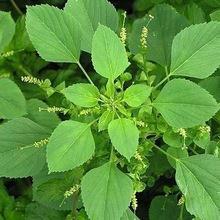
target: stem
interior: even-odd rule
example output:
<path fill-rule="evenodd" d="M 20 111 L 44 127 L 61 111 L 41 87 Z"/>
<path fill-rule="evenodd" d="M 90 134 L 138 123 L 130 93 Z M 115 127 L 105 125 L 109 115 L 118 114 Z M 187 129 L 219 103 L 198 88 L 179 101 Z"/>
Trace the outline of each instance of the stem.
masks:
<path fill-rule="evenodd" d="M 168 80 L 171 75 L 172 74 L 169 74 L 155 86 L 154 89 L 156 89 L 161 85 L 167 80 Z"/>
<path fill-rule="evenodd" d="M 23 13 L 17 5 L 15 1 L 14 0 L 10 0 L 10 1 L 12 5 L 18 13 L 18 14 L 23 15 Z"/>
<path fill-rule="evenodd" d="M 165 70 L 166 76 L 169 76 L 169 73 L 168 68 L 169 67 L 165 66 Z M 169 82 L 169 77 L 168 80 Z"/>
<path fill-rule="evenodd" d="M 149 141 L 155 148 L 165 155 L 175 160 L 176 161 L 178 161 L 178 159 L 173 156 L 162 149 L 154 143 L 151 141 Z"/>
<path fill-rule="evenodd" d="M 78 192 L 75 192 L 73 195 L 72 199 L 73 197 L 72 215 L 73 220 L 77 220 L 77 208 L 78 196 L 79 198 Z"/>
<path fill-rule="evenodd" d="M 180 209 L 180 213 L 179 218 L 178 220 L 183 220 L 183 216 L 184 204 L 182 204 Z"/>
<path fill-rule="evenodd" d="M 89 76 L 83 67 L 80 63 L 81 62 L 77 62 L 78 65 L 81 70 L 91 84 L 94 85 L 94 84 Z"/>

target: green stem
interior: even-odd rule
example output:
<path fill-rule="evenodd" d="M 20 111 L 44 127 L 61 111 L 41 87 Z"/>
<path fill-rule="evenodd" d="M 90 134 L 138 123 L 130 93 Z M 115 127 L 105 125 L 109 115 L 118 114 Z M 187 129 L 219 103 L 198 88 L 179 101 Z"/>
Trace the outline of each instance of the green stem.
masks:
<path fill-rule="evenodd" d="M 81 62 L 77 62 L 78 65 L 81 70 L 91 84 L 94 85 L 94 84 L 89 76 L 83 67 L 80 63 Z"/>
<path fill-rule="evenodd" d="M 184 204 L 182 204 L 180 209 L 180 213 L 179 218 L 178 220 L 183 220 L 183 216 Z"/>
<path fill-rule="evenodd" d="M 23 13 L 17 5 L 15 1 L 14 0 L 10 0 L 10 1 L 12 5 L 18 13 L 19 15 L 23 15 Z"/>
<path fill-rule="evenodd" d="M 77 204 L 79 196 L 78 192 L 75 192 L 72 197 L 73 199 L 72 214 L 72 218 L 73 220 L 77 220 Z"/>
<path fill-rule="evenodd" d="M 175 160 L 176 161 L 178 161 L 178 159 L 173 156 L 162 149 L 161 148 L 151 141 L 149 141 L 153 146 L 154 147 L 162 153 L 167 156 Z"/>
<path fill-rule="evenodd" d="M 166 76 L 169 76 L 169 73 L 168 68 L 169 67 L 165 66 L 165 70 Z M 168 80 L 169 82 L 169 77 Z"/>
<path fill-rule="evenodd" d="M 161 85 L 167 80 L 168 80 L 171 75 L 172 74 L 169 74 L 155 86 L 154 89 L 156 89 Z"/>

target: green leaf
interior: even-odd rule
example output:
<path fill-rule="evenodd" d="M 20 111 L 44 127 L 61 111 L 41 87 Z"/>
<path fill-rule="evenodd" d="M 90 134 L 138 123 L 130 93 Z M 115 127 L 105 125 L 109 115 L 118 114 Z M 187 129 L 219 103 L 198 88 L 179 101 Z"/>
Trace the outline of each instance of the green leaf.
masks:
<path fill-rule="evenodd" d="M 182 31 L 174 38 L 172 48 L 171 74 L 172 75 L 178 75 L 198 78 L 202 79 L 207 77 L 214 73 L 217 68 L 219 67 L 220 63 L 220 23 L 216 22 L 211 22 L 209 23 L 205 23 L 191 26 L 187 28 Z"/>
<path fill-rule="evenodd" d="M 26 116 L 34 122 L 52 131 L 54 130 L 61 121 L 57 115 L 55 113 L 51 112 L 43 111 L 39 111 L 39 108 L 47 109 L 48 108 L 47 104 L 46 104 L 40 100 L 36 99 L 31 99 L 27 101 L 27 113 L 29 114 Z"/>
<path fill-rule="evenodd" d="M 199 82 L 199 85 L 203 88 L 207 90 L 210 94 L 214 96 L 215 99 L 219 102 L 220 102 L 220 76 L 214 76 L 210 77 Z"/>
<path fill-rule="evenodd" d="M 12 178 L 32 176 L 38 173 L 43 167 L 45 163 L 45 146 L 38 148 L 34 147 L 34 143 L 42 140 L 49 137 L 50 135 L 49 131 L 30 120 L 25 118 L 17 118 L 5 123 L 0 126 L 0 162 L 0 176 L 10 177 Z"/>
<path fill-rule="evenodd" d="M 57 220 L 61 220 L 65 219 L 66 213 L 54 210 L 47 207 L 39 204 L 39 203 L 32 202 L 27 205 L 25 211 L 25 219 L 28 220 L 52 220 L 56 219 Z"/>
<path fill-rule="evenodd" d="M 210 155 L 197 155 L 177 160 L 176 168 L 177 166 L 176 175 L 176 181 L 180 189 L 185 197 L 186 203 L 186 207 L 189 212 L 199 218 L 205 220 L 215 219 L 219 219 L 220 213 L 220 168 L 220 159 Z"/>
<path fill-rule="evenodd" d="M 220 21 L 220 10 L 215 10 L 217 11 L 212 12 L 210 15 L 212 21 Z"/>
<path fill-rule="evenodd" d="M 148 40 L 147 38 L 148 50 L 149 55 L 148 59 L 156 62 L 163 66 L 170 66 L 171 47 L 174 36 L 188 25 L 188 22 L 185 17 L 176 12 L 174 8 L 170 6 L 165 4 L 161 4 L 154 7 L 149 13 L 154 16 L 153 20 L 149 21 L 149 17 L 145 17 L 141 19 L 136 20 L 133 25 L 131 35 L 129 39 L 129 47 L 132 53 L 136 54 L 141 51 L 141 41 L 140 43 L 142 28 L 148 25 Z"/>
<path fill-rule="evenodd" d="M 175 158 L 180 159 L 178 158 L 183 158 L 188 157 L 188 152 L 186 148 L 180 148 L 170 147 L 167 149 L 167 153 L 171 155 Z M 167 159 L 170 164 L 173 168 L 176 168 L 176 161 L 170 157 L 167 157 Z"/>
<path fill-rule="evenodd" d="M 220 7 L 220 3 L 219 0 L 204 0 L 204 2 L 208 5 L 212 7 Z"/>
<path fill-rule="evenodd" d="M 178 128 L 186 128 L 191 127 L 202 124 L 207 121 L 219 110 L 219 106 L 214 98 L 205 90 L 196 84 L 188 80 L 180 79 L 175 79 L 168 82 L 162 90 L 159 95 L 154 102 L 153 105 L 162 115 L 168 124 L 173 127 Z"/>
<path fill-rule="evenodd" d="M 191 3 L 187 5 L 184 11 L 185 16 L 187 17 L 192 24 L 196 24 L 203 23 L 206 21 L 205 16 L 205 14 L 203 10 L 196 4 L 192 2 Z"/>
<path fill-rule="evenodd" d="M 176 11 L 172 6 L 164 4 L 160 5 L 157 5 L 148 13 L 154 16 L 154 18 L 149 24 L 149 34 L 148 38 L 149 52 L 149 59 L 158 63 L 163 66 L 168 66 L 170 65 L 171 49 L 172 42 L 175 35 L 183 29 L 188 26 L 188 22 L 186 18 L 178 13 Z"/>
<path fill-rule="evenodd" d="M 12 81 L 8 79 L 0 79 L 0 118 L 9 119 L 17 118 L 26 114 L 26 102 L 24 97 L 18 86 Z"/>
<path fill-rule="evenodd" d="M 1 54 L 4 50 L 7 45 L 8 47 L 8 45 L 12 39 L 15 32 L 15 24 L 10 14 L 11 13 L 0 11 L 0 52 Z"/>
<path fill-rule="evenodd" d="M 129 160 L 134 154 L 137 148 L 138 144 L 139 135 L 139 131 L 133 122 L 133 121 L 130 120 L 125 118 L 121 118 L 119 119 L 114 120 L 109 124 L 108 129 L 108 131 L 111 141 L 113 145 L 120 154 L 124 156 Z"/>
<path fill-rule="evenodd" d="M 24 50 L 33 51 L 34 49 L 29 38 L 26 28 L 25 23 L 25 16 L 22 16 L 17 19 L 16 24 L 15 33 L 13 38 L 11 42 L 9 47 L 10 49 L 15 51 Z"/>
<path fill-rule="evenodd" d="M 92 39 L 95 32 L 99 24 L 99 23 L 104 25 L 110 28 L 114 31 L 117 31 L 118 25 L 118 14 L 116 10 L 113 5 L 109 2 L 105 0 L 68 0 L 67 4 L 65 6 L 64 11 L 71 14 L 78 22 L 82 36 L 82 43 L 81 48 L 85 51 L 91 53 L 92 45 Z"/>
<path fill-rule="evenodd" d="M 88 215 L 91 220 L 115 219 L 120 219 L 128 207 L 131 199 L 133 188 L 131 179 L 125 174 L 120 171 L 113 163 L 109 162 L 100 167 L 94 169 L 90 171 L 83 177 L 81 185 L 82 195 L 83 201 L 86 211 Z"/>
<path fill-rule="evenodd" d="M 139 220 L 139 219 L 129 208 L 124 214 L 123 217 L 122 216 L 120 220 Z"/>
<path fill-rule="evenodd" d="M 76 105 L 83 107 L 93 107 L 97 105 L 98 105 L 98 100 L 100 95 L 99 92 L 98 88 L 93 85 L 84 83 L 80 83 L 67 87 L 69 88 L 64 89 L 64 91 L 63 92 L 67 99 L 72 102 Z"/>
<path fill-rule="evenodd" d="M 151 203 L 149 211 L 149 219 L 152 220 L 175 220 L 179 219 L 180 213 L 180 206 L 177 206 L 177 199 L 175 198 L 176 197 L 171 195 L 169 196 L 158 196 L 154 197 Z M 186 220 L 190 220 L 193 218 L 191 217 L 190 219 L 184 209 L 182 220 L 183 219 Z"/>
<path fill-rule="evenodd" d="M 109 28 L 102 25 L 99 25 L 98 29 L 97 30 L 94 35 L 92 43 L 92 61 L 95 69 L 97 73 L 106 78 L 114 80 L 116 78 L 126 70 L 126 69 L 129 65 L 127 54 L 124 46 L 117 35 L 110 29 Z"/>
<path fill-rule="evenodd" d="M 76 20 L 70 15 L 55 7 L 47 5 L 40 5 L 28 7 L 27 12 L 26 24 L 28 33 L 31 40 L 34 46 L 39 54 L 44 60 L 54 62 L 59 62 L 76 63 L 79 61 L 80 51 L 81 38 L 80 34 L 80 30 Z"/>
<path fill-rule="evenodd" d="M 133 85 L 126 89 L 125 93 L 124 94 L 124 99 L 123 99 L 129 106 L 133 107 L 137 107 L 144 103 L 150 95 L 152 90 L 152 88 L 146 85 L 140 84 L 135 84 L 137 85 Z"/>
<path fill-rule="evenodd" d="M 114 112 L 110 110 L 106 110 L 101 116 L 99 119 L 98 126 L 99 131 L 102 131 L 107 129 L 109 124 L 114 118 L 115 114 Z"/>
<path fill-rule="evenodd" d="M 47 146 L 47 160 L 50 173 L 51 172 L 60 172 L 69 170 L 79 166 L 91 158 L 93 154 L 95 149 L 95 145 L 93 137 L 90 128 L 90 124 L 82 123 L 75 121 L 69 121 L 71 120 L 62 122 L 54 131 Z M 64 137 L 65 134 L 65 139 Z"/>

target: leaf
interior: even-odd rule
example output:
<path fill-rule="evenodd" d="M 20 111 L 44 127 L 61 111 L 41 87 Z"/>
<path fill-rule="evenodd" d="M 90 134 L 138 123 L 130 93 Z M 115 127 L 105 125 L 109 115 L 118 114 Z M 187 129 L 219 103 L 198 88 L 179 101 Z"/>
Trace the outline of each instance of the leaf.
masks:
<path fill-rule="evenodd" d="M 138 144 L 139 135 L 139 131 L 135 125 L 131 120 L 125 118 L 122 118 L 114 120 L 109 124 L 108 129 L 108 131 L 111 141 L 113 145 L 120 154 L 124 156 L 129 160 L 134 154 L 137 148 Z"/>
<path fill-rule="evenodd" d="M 150 22 L 149 17 L 146 16 L 142 18 L 137 20 L 133 23 L 131 35 L 129 39 L 129 47 L 132 53 L 136 54 L 141 51 L 141 33 L 144 26 L 148 26 L 148 36 L 147 40 L 148 50 L 149 55 L 148 59 L 156 62 L 163 66 L 170 66 L 171 47 L 174 36 L 188 25 L 188 22 L 185 17 L 176 12 L 176 10 L 171 6 L 165 4 L 161 4 L 154 7 L 148 14 L 155 16 Z"/>
<path fill-rule="evenodd" d="M 26 116 L 34 122 L 52 131 L 54 130 L 61 121 L 57 115 L 55 113 L 51 112 L 43 111 L 39 111 L 39 108 L 47 109 L 49 107 L 45 103 L 37 99 L 31 99 L 27 101 L 27 113 L 29 114 Z"/>
<path fill-rule="evenodd" d="M 126 70 L 126 69 L 129 65 L 127 54 L 124 46 L 116 34 L 108 28 L 100 24 L 97 30 L 94 35 L 92 43 L 92 59 L 93 65 L 97 73 L 106 78 L 114 80 L 115 79 Z"/>
<path fill-rule="evenodd" d="M 220 3 L 219 0 L 204 0 L 204 2 L 208 5 L 212 7 L 220 7 Z"/>
<path fill-rule="evenodd" d="M 124 214 L 123 217 L 122 216 L 120 220 L 139 220 L 139 219 L 129 208 Z"/>
<path fill-rule="evenodd" d="M 8 47 L 8 45 L 12 39 L 15 32 L 15 23 L 12 18 L 10 14 L 11 13 L 0 11 L 0 52 L 1 54 L 4 50 L 7 45 Z"/>
<path fill-rule="evenodd" d="M 178 13 L 176 11 L 172 6 L 164 4 L 160 5 L 157 5 L 148 13 L 154 16 L 154 18 L 149 24 L 149 34 L 148 38 L 149 52 L 149 59 L 158 63 L 163 66 L 168 66 L 170 65 L 171 49 L 172 42 L 174 38 L 174 36 L 178 33 L 183 29 L 188 26 L 188 22 L 186 18 Z"/>
<path fill-rule="evenodd" d="M 137 107 L 144 103 L 150 95 L 152 90 L 152 88 L 146 85 L 140 84 L 135 84 L 137 85 L 133 85 L 126 89 L 125 93 L 124 94 L 124 99 L 123 99 L 129 106 L 133 107 Z"/>
<path fill-rule="evenodd" d="M 219 102 L 220 102 L 220 76 L 214 76 L 210 77 L 199 82 L 199 85 L 203 88 L 207 90 L 210 94 L 214 96 L 215 99 Z"/>
<path fill-rule="evenodd" d="M 25 220 L 52 220 L 56 219 L 57 220 L 61 220 L 65 219 L 66 213 L 54 210 L 35 202 L 34 202 L 27 204 L 25 211 Z"/>
<path fill-rule="evenodd" d="M 102 131 L 107 129 L 110 122 L 114 119 L 115 113 L 113 111 L 107 110 L 101 115 L 100 119 L 99 117 L 98 127 L 99 131 Z"/>
<path fill-rule="evenodd" d="M 69 88 L 64 89 L 64 91 L 63 92 L 67 99 L 72 102 L 76 105 L 83 107 L 93 107 L 97 105 L 98 105 L 98 100 L 100 95 L 99 92 L 98 88 L 93 85 L 84 83 L 80 83 L 67 87 Z"/>
<path fill-rule="evenodd" d="M 81 39 L 79 27 L 76 20 L 70 15 L 55 7 L 47 5 L 39 5 L 37 6 L 29 6 L 27 10 L 26 26 L 30 39 L 40 56 L 45 60 L 51 62 L 58 62 L 77 63 L 79 60 Z"/>
<path fill-rule="evenodd" d="M 177 200 L 175 197 L 175 196 L 170 195 L 168 196 L 158 196 L 154 197 L 150 205 L 149 214 L 149 219 L 152 220 L 159 220 L 157 219 L 164 220 L 175 220 L 179 219 L 180 211 L 180 206 L 177 206 Z M 184 209 L 183 215 L 183 219 L 186 220 L 190 220 L 193 219 L 189 217 L 185 210 Z"/>
<path fill-rule="evenodd" d="M 69 197 L 64 200 L 64 194 L 65 192 L 70 190 L 70 188 L 77 184 L 79 184 L 79 179 L 81 179 L 83 175 L 83 169 L 81 168 L 77 168 L 73 170 L 65 172 L 55 173 L 48 174 L 48 170 L 46 166 L 45 167 L 40 173 L 39 173 L 33 177 L 33 200 L 39 202 L 39 203 L 51 208 L 58 210 L 71 210 L 73 206 L 73 200 L 72 196 Z"/>
<path fill-rule="evenodd" d="M 220 21 L 220 10 L 215 10 L 217 11 L 212 12 L 210 15 L 212 21 Z"/>
<path fill-rule="evenodd" d="M 95 32 L 99 24 L 99 23 L 106 26 L 110 28 L 114 31 L 117 31 L 119 18 L 118 20 L 118 14 L 116 10 L 113 5 L 109 2 L 105 0 L 68 0 L 66 5 L 65 6 L 64 11 L 71 14 L 78 22 L 82 36 L 82 43 L 81 48 L 85 51 L 91 53 L 92 45 L 92 39 Z"/>
<path fill-rule="evenodd" d="M 186 128 L 191 127 L 202 124 L 207 121 L 219 110 L 219 106 L 214 98 L 205 90 L 196 84 L 188 80 L 180 79 L 175 79 L 168 82 L 164 87 L 154 102 L 153 105 L 162 115 L 168 124 L 173 127 L 178 128 Z"/>
<path fill-rule="evenodd" d="M 198 78 L 202 79 L 207 77 L 214 73 L 217 68 L 218 68 L 220 64 L 219 59 L 220 61 L 220 23 L 216 22 L 208 22 L 210 23 L 205 23 L 191 26 L 187 28 L 182 31 L 174 38 L 172 48 L 171 75 L 178 75 Z"/>
<path fill-rule="evenodd" d="M 16 24 L 15 33 L 13 38 L 11 42 L 9 47 L 10 49 L 15 51 L 24 50 L 33 51 L 34 49 L 29 38 L 26 28 L 25 23 L 25 16 L 22 16 L 17 19 Z"/>
<path fill-rule="evenodd" d="M 47 159 L 49 170 L 49 172 L 60 172 L 69 170 L 79 166 L 91 158 L 93 154 L 95 149 L 95 145 L 94 141 L 89 124 L 69 120 L 63 122 L 54 130 L 47 146 Z M 65 134 L 65 139 L 64 137 Z"/>
<path fill-rule="evenodd" d="M 49 131 L 30 120 L 26 118 L 18 118 L 10 121 L 1 125 L 0 128 L 0 176 L 8 177 L 12 178 L 25 177 L 32 176 L 38 173 L 43 167 L 45 163 L 45 146 L 38 148 L 34 147 L 34 143 L 42 140 L 46 138 L 50 135 Z"/>
<path fill-rule="evenodd" d="M 206 16 L 203 10 L 196 4 L 192 2 L 191 3 L 187 5 L 184 11 L 185 16 L 187 17 L 192 24 L 196 24 L 203 23 L 207 20 L 205 18 Z"/>
<path fill-rule="evenodd" d="M 197 155 L 186 158 L 184 158 L 177 160 L 176 168 L 177 166 L 176 175 L 176 181 L 180 189 L 185 197 L 187 210 L 192 214 L 201 219 L 206 220 L 214 219 L 218 219 L 220 215 L 220 180 L 220 159 L 216 157 L 209 155 Z"/>
<path fill-rule="evenodd" d="M 120 171 L 113 163 L 109 162 L 100 167 L 94 169 L 90 171 L 83 177 L 81 185 L 82 197 L 85 208 L 88 215 L 91 220 L 115 219 L 120 219 L 128 207 L 131 199 L 133 188 L 131 179 L 125 174 Z"/>
<path fill-rule="evenodd" d="M 8 79 L 0 79 L 0 118 L 9 119 L 17 118 L 26 114 L 26 102 L 24 97 L 18 86 L 12 81 Z"/>
<path fill-rule="evenodd" d="M 167 153 L 171 155 L 175 158 L 180 159 L 178 158 L 183 158 L 188 157 L 188 152 L 186 148 L 180 148 L 170 147 L 167 149 Z M 170 164 L 173 168 L 176 168 L 176 161 L 170 157 L 167 157 L 167 159 Z"/>

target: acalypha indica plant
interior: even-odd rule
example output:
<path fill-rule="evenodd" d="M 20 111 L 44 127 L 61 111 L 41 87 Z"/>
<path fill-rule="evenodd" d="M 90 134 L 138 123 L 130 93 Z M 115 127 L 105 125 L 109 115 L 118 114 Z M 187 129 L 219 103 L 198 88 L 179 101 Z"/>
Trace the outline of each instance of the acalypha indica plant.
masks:
<path fill-rule="evenodd" d="M 137 194 L 152 187 L 161 175 L 175 177 L 175 187 L 164 186 L 161 194 L 166 195 L 164 203 L 172 197 L 176 202 L 178 211 L 176 219 L 216 220 L 220 219 L 220 181 L 219 136 L 216 128 L 219 124 L 219 88 L 212 83 L 219 77 L 216 72 L 220 64 L 220 23 L 216 21 L 192 25 L 184 16 L 176 12 L 174 8 L 165 4 L 155 6 L 149 13 L 142 18 L 135 20 L 132 26 L 127 25 L 126 13 L 118 13 L 111 3 L 105 0 L 68 0 L 63 10 L 46 4 L 27 7 L 26 18 L 23 18 L 23 28 L 27 30 L 22 46 L 18 50 L 14 34 L 18 29 L 8 12 L 0 12 L 0 49 L 2 62 L 9 61 L 14 62 L 12 56 L 31 43 L 42 59 L 41 63 L 30 61 L 35 68 L 47 62 L 54 63 L 62 69 L 68 64 L 79 77 L 65 82 L 65 72 L 59 72 L 59 83 L 52 83 L 52 77 L 43 78 L 39 75 L 33 75 L 23 70 L 20 80 L 13 80 L 6 74 L 0 77 L 0 116 L 3 120 L 0 126 L 0 177 L 17 178 L 32 177 L 33 185 L 33 200 L 55 210 L 70 211 L 69 219 L 113 220 L 129 220 L 138 219 L 135 214 L 138 207 Z M 43 91 L 46 95 L 43 100 L 36 99 L 37 94 L 32 91 L 32 97 L 24 95 L 32 83 L 37 91 Z M 27 56 L 27 60 L 32 58 Z"/>

